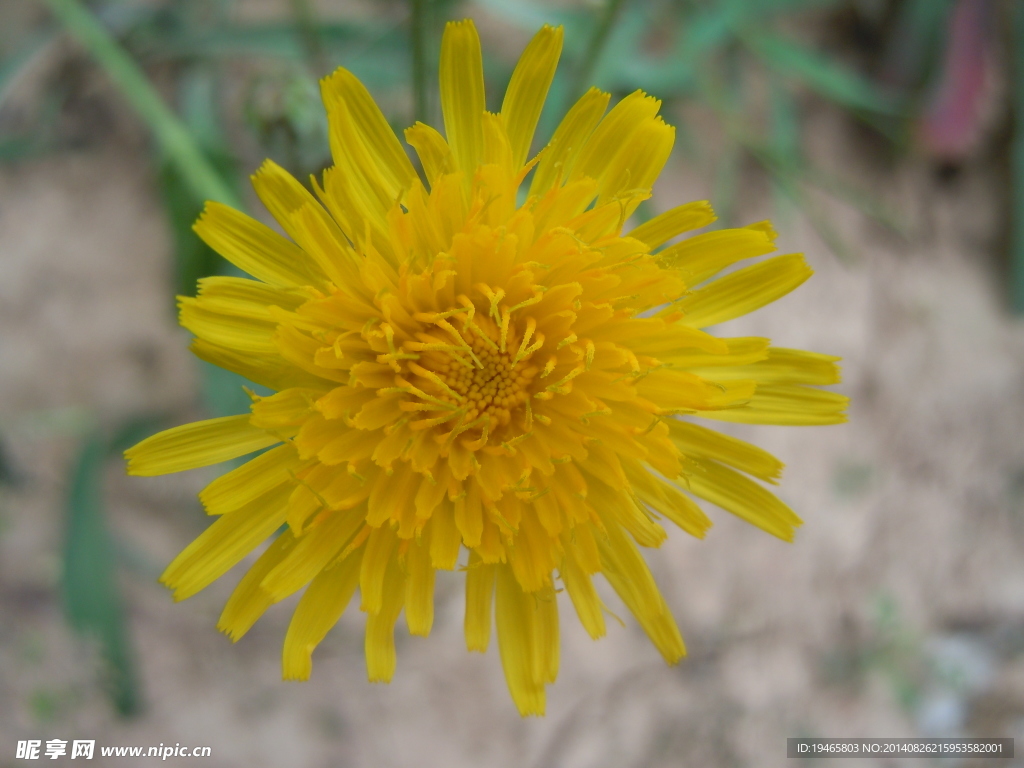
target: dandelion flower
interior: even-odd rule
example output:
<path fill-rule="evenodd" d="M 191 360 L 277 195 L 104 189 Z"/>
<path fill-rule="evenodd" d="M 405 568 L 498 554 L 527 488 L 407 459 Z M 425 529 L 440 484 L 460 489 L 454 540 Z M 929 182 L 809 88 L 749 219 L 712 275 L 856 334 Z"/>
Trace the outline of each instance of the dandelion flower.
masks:
<path fill-rule="evenodd" d="M 470 651 L 487 649 L 493 620 L 507 684 L 520 714 L 541 714 L 559 666 L 559 592 L 564 590 L 585 630 L 596 639 L 605 634 L 605 610 L 593 579 L 603 575 L 669 664 L 686 653 L 680 634 L 638 548 L 660 546 L 666 520 L 701 538 L 711 523 L 691 497 L 705 500 L 789 541 L 800 518 L 751 477 L 772 483 L 783 465 L 763 450 L 703 426 L 693 419 L 792 425 L 841 423 L 847 398 L 815 387 L 839 381 L 836 357 L 771 346 L 764 337 L 720 338 L 701 330 L 760 308 L 799 286 L 812 272 L 799 254 L 779 255 L 718 277 L 723 268 L 773 251 L 775 233 L 767 223 L 674 239 L 715 219 L 707 202 L 680 205 L 624 233 L 630 215 L 648 196 L 673 147 L 674 131 L 659 115 L 660 101 L 638 90 L 608 110 L 609 95 L 592 88 L 569 110 L 543 151 L 528 159 L 535 128 L 561 52 L 562 30 L 545 27 L 530 42 L 514 71 L 499 113 L 486 112 L 480 41 L 471 21 L 448 24 L 441 44 L 440 87 L 445 135 L 419 122 L 404 132 L 423 170 L 419 173 L 364 86 L 344 68 L 322 81 L 334 164 L 308 190 L 270 160 L 253 177 L 254 189 L 288 237 L 229 207 L 210 202 L 194 229 L 211 247 L 254 278 L 212 277 L 201 279 L 197 298 L 180 298 L 180 323 L 195 334 L 194 354 L 274 391 L 269 397 L 252 396 L 251 413 L 187 424 L 150 437 L 127 452 L 130 474 L 151 476 L 209 465 L 262 451 L 204 488 L 199 498 L 216 521 L 172 562 L 161 579 L 182 600 L 206 587 L 283 529 L 252 564 L 225 606 L 218 628 L 237 641 L 271 605 L 304 588 L 283 642 L 283 677 L 304 680 L 311 672 L 311 655 L 359 589 L 369 680 L 390 681 L 396 666 L 394 627 L 402 611 L 411 635 L 426 635 L 432 630 L 435 571 L 461 568 L 465 575 L 465 640 Z"/>

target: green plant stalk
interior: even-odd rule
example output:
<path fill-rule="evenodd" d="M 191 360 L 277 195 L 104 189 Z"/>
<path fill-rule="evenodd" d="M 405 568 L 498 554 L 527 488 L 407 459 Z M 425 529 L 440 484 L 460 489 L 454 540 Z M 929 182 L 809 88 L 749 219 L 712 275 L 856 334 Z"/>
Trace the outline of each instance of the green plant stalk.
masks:
<path fill-rule="evenodd" d="M 183 124 L 165 103 L 137 64 L 78 0 L 45 0 L 54 15 L 97 61 L 155 135 L 158 144 L 169 160 L 178 166 L 185 182 L 198 198 L 214 200 L 239 208 L 243 207 L 240 200 L 209 163 Z"/>
<path fill-rule="evenodd" d="M 414 100 L 414 121 L 428 122 L 426 47 L 425 43 L 426 25 L 426 0 L 410 0 L 410 36 L 411 58 L 411 72 Z"/>
<path fill-rule="evenodd" d="M 1012 148 L 1012 232 L 1010 270 L 1010 301 L 1013 312 L 1024 313 L 1024 8 L 1014 7 L 1014 57 L 1015 81 L 1013 97 L 1015 124 Z"/>
<path fill-rule="evenodd" d="M 583 58 L 575 70 L 568 96 L 570 103 L 580 97 L 590 82 L 618 14 L 624 4 L 624 0 L 606 0 L 605 4 L 589 42 Z"/>

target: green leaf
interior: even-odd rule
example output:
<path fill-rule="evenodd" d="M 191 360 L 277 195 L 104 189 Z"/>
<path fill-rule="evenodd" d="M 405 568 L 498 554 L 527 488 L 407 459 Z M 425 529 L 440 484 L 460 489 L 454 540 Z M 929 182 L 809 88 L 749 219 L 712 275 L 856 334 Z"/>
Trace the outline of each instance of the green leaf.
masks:
<path fill-rule="evenodd" d="M 762 58 L 766 66 L 784 76 L 796 78 L 821 95 L 849 108 L 885 114 L 896 112 L 896 105 L 870 82 L 838 62 L 794 41 L 767 32 L 746 30 L 741 37 L 752 51 Z"/>
<path fill-rule="evenodd" d="M 70 624 L 78 631 L 98 640 L 106 666 L 104 683 L 118 712 L 126 717 L 139 713 L 141 702 L 120 592 L 117 582 L 115 549 L 106 525 L 102 486 L 104 466 L 109 455 L 108 445 L 95 431 L 83 444 L 72 471 L 66 507 L 65 543 L 63 557 L 62 589 L 66 614 Z"/>

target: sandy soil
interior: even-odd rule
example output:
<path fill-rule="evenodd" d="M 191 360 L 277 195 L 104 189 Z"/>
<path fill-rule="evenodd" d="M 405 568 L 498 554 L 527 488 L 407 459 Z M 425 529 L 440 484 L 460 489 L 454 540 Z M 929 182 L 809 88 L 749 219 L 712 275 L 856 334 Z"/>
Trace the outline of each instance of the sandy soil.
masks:
<path fill-rule="evenodd" d="M 720 512 L 705 542 L 677 532 L 650 559 L 691 651 L 678 667 L 667 668 L 630 618 L 597 644 L 586 637 L 564 601 L 562 670 L 544 719 L 521 720 L 508 699 L 495 647 L 483 657 L 463 650 L 460 574 L 440 575 L 435 630 L 428 640 L 399 635 L 399 672 L 390 686 L 367 684 L 362 659 L 362 615 L 353 607 L 317 652 L 311 683 L 281 683 L 278 658 L 290 605 L 277 606 L 235 647 L 213 629 L 237 573 L 177 606 L 154 577 L 206 523 L 193 497 L 209 475 L 196 471 L 176 478 L 128 479 L 114 462 L 106 484 L 111 524 L 128 553 L 121 575 L 147 708 L 134 720 L 118 720 L 97 686 L 95 654 L 65 627 L 57 591 L 66 471 L 85 426 L 94 421 L 110 426 L 143 413 L 162 412 L 181 422 L 198 415 L 198 375 L 170 309 L 170 241 L 140 142 L 101 142 L 0 170 L 0 426 L 20 485 L 0 489 L 0 766 L 13 765 L 17 738 L 94 738 L 102 745 L 209 744 L 208 766 L 435 766 L 784 766 L 786 736 L 1024 735 L 1024 326 L 1005 313 L 994 259 L 1001 202 L 991 162 L 975 160 L 951 183 L 939 184 L 927 163 L 909 160 L 894 169 L 863 162 L 863 149 L 842 123 L 825 113 L 811 126 L 818 152 L 907 215 L 915 235 L 906 243 L 840 206 L 830 212 L 862 258 L 843 266 L 797 216 L 784 225 L 780 246 L 805 252 L 818 273 L 806 286 L 778 304 L 722 328 L 722 333 L 769 335 L 779 344 L 843 355 L 845 392 L 854 397 L 849 425 L 821 429 L 753 428 L 734 430 L 776 453 L 789 465 L 779 493 L 806 519 L 794 545 L 784 544 Z M 709 195 L 707 179 L 678 164 L 658 190 L 660 207 Z M 755 187 L 743 200 L 742 219 L 765 218 L 766 198 Z M 849 760 L 846 765 L 902 765 Z"/>

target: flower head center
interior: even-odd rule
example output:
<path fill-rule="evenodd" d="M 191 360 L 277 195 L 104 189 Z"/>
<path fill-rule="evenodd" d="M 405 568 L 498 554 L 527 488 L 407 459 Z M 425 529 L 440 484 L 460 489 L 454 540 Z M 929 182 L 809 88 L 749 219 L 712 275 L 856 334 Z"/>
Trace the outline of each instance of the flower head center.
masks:
<path fill-rule="evenodd" d="M 446 331 L 442 341 L 437 333 L 421 333 L 419 341 L 406 343 L 405 349 L 418 353 L 419 360 L 408 365 L 417 402 L 413 406 L 424 411 L 423 427 L 436 425 L 445 432 L 456 422 L 458 431 L 479 431 L 483 439 L 511 423 L 514 415 L 531 397 L 531 383 L 539 371 L 530 361 L 534 350 L 526 343 L 533 334 L 534 323 L 528 322 L 523 333 L 506 317 L 501 326 L 487 318 L 478 318 L 474 321 L 443 323 L 436 329 Z"/>

